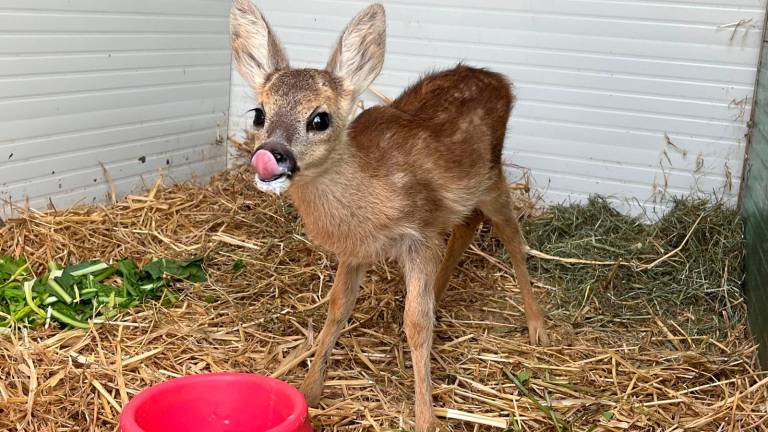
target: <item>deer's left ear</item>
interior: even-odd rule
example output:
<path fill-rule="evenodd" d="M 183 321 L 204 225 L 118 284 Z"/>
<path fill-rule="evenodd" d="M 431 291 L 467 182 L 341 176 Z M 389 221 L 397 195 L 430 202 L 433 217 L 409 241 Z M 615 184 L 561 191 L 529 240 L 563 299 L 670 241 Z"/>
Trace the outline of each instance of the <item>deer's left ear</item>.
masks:
<path fill-rule="evenodd" d="M 384 7 L 380 4 L 373 4 L 362 11 L 350 22 L 342 34 L 327 64 L 326 69 L 341 78 L 352 90 L 355 97 L 363 93 L 379 74 L 382 68 L 384 60 L 386 37 L 386 17 Z"/>
<path fill-rule="evenodd" d="M 230 13 L 230 22 L 231 44 L 234 59 L 238 70 L 244 79 L 248 82 L 258 91 L 269 74 L 277 70 L 289 68 L 289 62 L 282 46 L 260 11 L 248 0 L 235 0 Z"/>

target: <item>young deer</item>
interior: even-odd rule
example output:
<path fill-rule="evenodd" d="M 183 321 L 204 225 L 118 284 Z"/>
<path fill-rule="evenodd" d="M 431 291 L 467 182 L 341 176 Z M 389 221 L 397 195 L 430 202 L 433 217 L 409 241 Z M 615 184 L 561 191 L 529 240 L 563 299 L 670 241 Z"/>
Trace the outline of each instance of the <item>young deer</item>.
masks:
<path fill-rule="evenodd" d="M 501 154 L 507 122 L 514 100 L 510 84 L 502 75 L 462 65 L 424 77 L 389 105 L 369 108 L 349 122 L 354 103 L 381 71 L 385 48 L 385 11 L 380 4 L 371 5 L 356 16 L 341 35 L 325 69 L 291 69 L 282 46 L 261 13 L 247 0 L 235 0 L 231 13 L 231 42 L 237 69 L 255 91 L 261 105 L 255 109 L 256 150 L 251 161 L 259 190 L 288 194 L 302 216 L 307 234 L 314 242 L 336 253 L 340 262 L 330 294 L 328 317 L 317 341 L 316 354 L 301 389 L 311 405 L 318 404 L 323 388 L 326 368 L 333 347 L 352 312 L 362 279 L 371 264 L 381 259 L 395 259 L 402 267 L 407 290 L 404 315 L 405 333 L 410 346 L 415 380 L 416 431 L 423 432 L 432 428 L 430 357 L 436 301 L 444 294 L 450 276 L 484 216 L 490 219 L 510 254 L 524 304 L 531 343 L 547 343 L 543 314 L 533 295 L 526 268 L 524 245 L 502 168 Z M 441 263 L 443 236 L 452 229 L 453 233 Z"/>

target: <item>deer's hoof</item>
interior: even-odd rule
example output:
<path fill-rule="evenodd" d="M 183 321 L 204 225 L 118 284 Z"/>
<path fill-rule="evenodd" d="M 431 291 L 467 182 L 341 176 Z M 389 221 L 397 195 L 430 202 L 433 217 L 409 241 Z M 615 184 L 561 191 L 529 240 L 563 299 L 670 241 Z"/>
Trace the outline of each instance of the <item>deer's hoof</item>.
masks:
<path fill-rule="evenodd" d="M 309 407 L 317 407 L 320 401 L 322 393 L 323 388 L 322 381 L 319 385 L 315 382 L 309 382 L 305 380 L 303 384 L 301 385 L 300 390 L 304 395 L 306 400 Z"/>
<path fill-rule="evenodd" d="M 530 342 L 532 345 L 536 345 L 545 346 L 549 345 L 549 338 L 547 334 L 545 321 L 542 317 L 537 319 L 532 319 L 528 321 L 528 327 Z"/>

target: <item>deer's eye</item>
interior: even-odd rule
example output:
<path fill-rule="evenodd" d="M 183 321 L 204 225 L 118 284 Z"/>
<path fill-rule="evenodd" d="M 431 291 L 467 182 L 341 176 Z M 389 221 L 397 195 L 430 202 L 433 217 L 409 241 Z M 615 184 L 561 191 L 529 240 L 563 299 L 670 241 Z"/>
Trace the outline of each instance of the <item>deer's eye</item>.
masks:
<path fill-rule="evenodd" d="M 308 131 L 324 131 L 328 129 L 330 125 L 330 115 L 325 112 L 319 112 L 312 117 L 308 123 L 307 128 Z"/>
<path fill-rule="evenodd" d="M 258 107 L 251 110 L 254 114 L 253 125 L 256 128 L 260 128 L 264 127 L 265 121 L 265 113 L 263 109 Z"/>

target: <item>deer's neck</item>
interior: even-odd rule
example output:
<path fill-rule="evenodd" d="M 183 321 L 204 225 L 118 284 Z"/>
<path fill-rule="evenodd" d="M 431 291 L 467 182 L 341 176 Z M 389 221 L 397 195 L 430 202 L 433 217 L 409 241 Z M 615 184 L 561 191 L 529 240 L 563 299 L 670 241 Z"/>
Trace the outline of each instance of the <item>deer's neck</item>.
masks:
<path fill-rule="evenodd" d="M 397 213 L 396 209 L 390 208 L 386 205 L 388 192 L 387 185 L 375 179 L 362 169 L 353 150 L 347 143 L 343 143 L 328 162 L 320 174 L 307 174 L 304 178 L 297 178 L 288 193 L 302 217 L 306 231 L 312 241 L 343 256 L 354 256 L 369 255 L 371 259 L 375 259 L 387 237 L 387 228 Z M 362 247 L 370 250 L 360 251 Z"/>
<path fill-rule="evenodd" d="M 323 166 L 304 173 L 297 177 L 289 190 L 289 194 L 304 218 L 313 218 L 327 212 L 334 213 L 338 211 L 337 207 L 349 208 L 349 194 L 342 193 L 350 188 L 356 188 L 363 180 L 364 174 L 357 163 L 347 142 L 337 144 L 328 159 L 324 161 Z"/>

